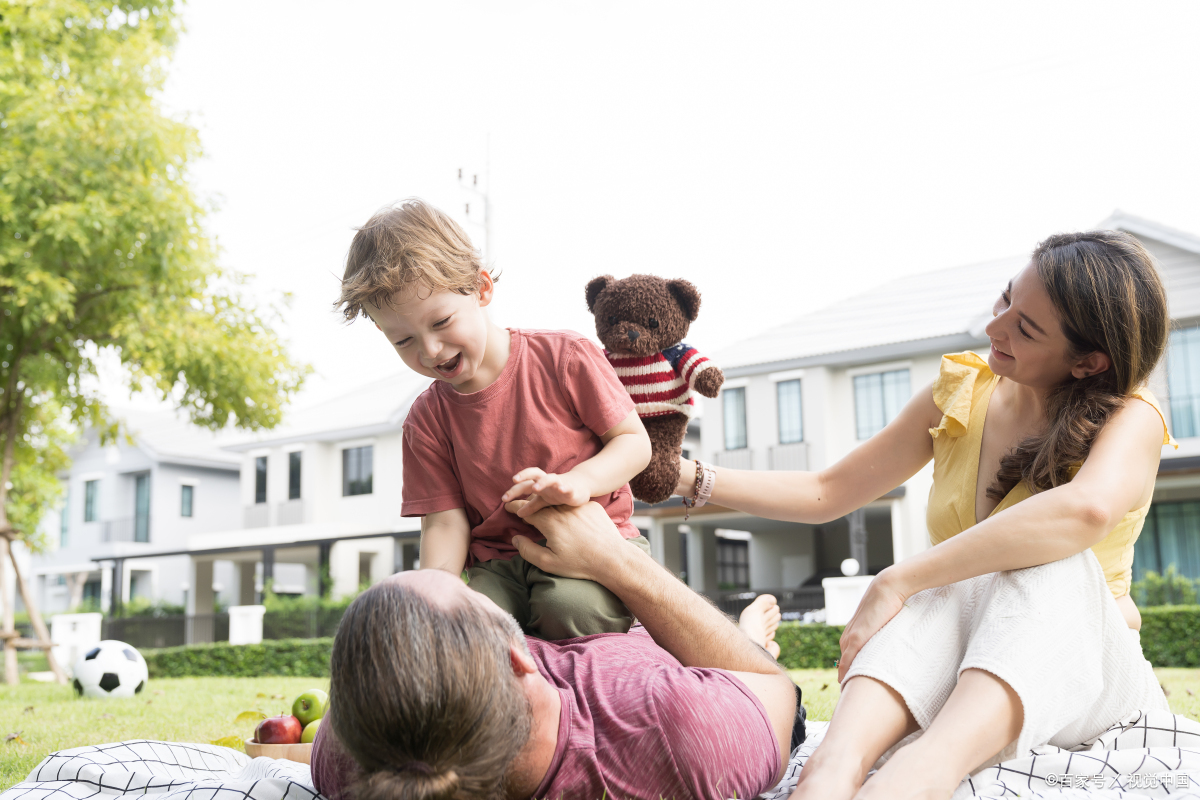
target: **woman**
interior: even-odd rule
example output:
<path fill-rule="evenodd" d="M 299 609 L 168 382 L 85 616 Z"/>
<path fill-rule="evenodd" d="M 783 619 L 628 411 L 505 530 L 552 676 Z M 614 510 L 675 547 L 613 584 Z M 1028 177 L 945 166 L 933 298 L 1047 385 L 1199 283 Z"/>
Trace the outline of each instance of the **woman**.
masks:
<path fill-rule="evenodd" d="M 873 580 L 841 638 L 841 695 L 825 737 L 802 770 L 793 799 L 948 798 L 967 774 L 1043 743 L 1074 747 L 1137 709 L 1167 709 L 1165 698 L 1139 646 L 1140 615 L 1128 596 L 1133 549 L 1151 500 L 1161 447 L 1172 443 L 1155 398 L 1143 387 L 1165 349 L 1169 320 L 1164 291 L 1150 254 L 1132 237 L 1112 230 L 1051 236 L 1037 247 L 1029 264 L 1003 289 L 986 330 L 992 346 L 986 362 L 971 352 L 945 356 L 935 383 L 920 389 L 893 422 L 836 464 L 819 473 L 769 473 L 716 469 L 685 460 L 677 493 L 693 498 L 709 487 L 711 502 L 768 518 L 816 524 L 837 519 L 901 484 L 933 458 L 935 475 L 926 515 L 933 548 L 884 570 Z M 882 757 L 887 761 L 864 786 L 864 779 Z"/>

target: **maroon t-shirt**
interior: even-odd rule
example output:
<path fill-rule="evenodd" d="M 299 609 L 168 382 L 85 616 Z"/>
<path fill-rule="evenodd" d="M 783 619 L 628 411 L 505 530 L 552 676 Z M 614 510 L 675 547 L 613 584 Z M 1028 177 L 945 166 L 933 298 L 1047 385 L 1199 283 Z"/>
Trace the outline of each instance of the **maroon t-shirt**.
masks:
<path fill-rule="evenodd" d="M 510 559 L 517 554 L 511 538 L 518 533 L 536 541 L 544 538 L 532 525 L 505 510 L 500 498 L 512 485 L 512 476 L 525 468 L 538 467 L 549 473 L 564 473 L 600 452 L 603 446 L 601 438 L 634 410 L 633 402 L 599 347 L 576 332 L 511 329 L 510 354 L 502 372 L 492 384 L 478 392 L 462 394 L 443 381 L 436 381 L 414 401 L 403 427 L 403 453 L 402 516 L 411 517 L 459 508 L 465 509 L 471 529 L 468 565 L 493 559 Z M 624 538 L 636 538 L 641 532 L 629 521 L 634 503 L 627 484 L 612 493 L 592 499 L 604 507 Z"/>
<path fill-rule="evenodd" d="M 772 786 L 781 767 L 778 743 L 764 706 L 740 680 L 723 670 L 685 667 L 654 642 L 641 626 L 626 634 L 601 634 L 551 643 L 527 636 L 529 648 L 543 676 L 558 690 L 562 703 L 556 748 L 548 772 L 533 796 L 539 800 L 598 800 L 603 797 L 631 800 L 753 798 Z M 326 728 L 320 728 L 311 758 L 313 785 L 330 800 L 342 800 L 342 792 L 356 778 L 357 766 L 337 745 Z"/>

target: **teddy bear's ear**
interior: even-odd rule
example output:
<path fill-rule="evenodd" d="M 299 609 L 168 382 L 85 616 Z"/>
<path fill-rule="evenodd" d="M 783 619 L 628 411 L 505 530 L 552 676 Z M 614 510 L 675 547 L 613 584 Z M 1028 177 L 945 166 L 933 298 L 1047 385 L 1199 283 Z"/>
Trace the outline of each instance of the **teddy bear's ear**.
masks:
<path fill-rule="evenodd" d="M 587 284 L 586 293 L 587 305 L 589 312 L 594 310 L 595 303 L 600 293 L 612 283 L 615 279 L 610 275 L 604 275 L 593 279 Z"/>
<path fill-rule="evenodd" d="M 667 288 L 679 304 L 688 320 L 695 321 L 698 315 L 701 300 L 700 295 L 695 286 L 686 280 L 676 279 L 667 282 Z"/>

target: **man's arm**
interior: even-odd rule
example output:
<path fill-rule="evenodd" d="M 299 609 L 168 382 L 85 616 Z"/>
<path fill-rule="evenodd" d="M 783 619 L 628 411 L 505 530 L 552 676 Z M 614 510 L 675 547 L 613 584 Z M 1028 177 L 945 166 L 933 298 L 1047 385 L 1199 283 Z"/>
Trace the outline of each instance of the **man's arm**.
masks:
<path fill-rule="evenodd" d="M 465 510 L 461 508 L 431 513 L 421 518 L 420 565 L 422 569 L 440 569 L 455 575 L 460 575 L 465 567 L 470 541 L 470 526 Z"/>
<path fill-rule="evenodd" d="M 602 507 L 593 502 L 583 506 L 543 508 L 528 519 L 546 538 L 545 548 L 522 536 L 514 536 L 513 543 L 527 561 L 552 574 L 596 581 L 617 595 L 663 649 L 672 654 L 684 666 L 722 669 L 734 673 L 759 699 L 766 708 L 780 744 L 782 762 L 787 760 L 795 711 L 795 688 L 787 674 L 763 649 L 749 640 L 727 617 L 638 548 L 627 545 Z M 515 514 L 522 502 L 518 500 L 507 507 Z"/>

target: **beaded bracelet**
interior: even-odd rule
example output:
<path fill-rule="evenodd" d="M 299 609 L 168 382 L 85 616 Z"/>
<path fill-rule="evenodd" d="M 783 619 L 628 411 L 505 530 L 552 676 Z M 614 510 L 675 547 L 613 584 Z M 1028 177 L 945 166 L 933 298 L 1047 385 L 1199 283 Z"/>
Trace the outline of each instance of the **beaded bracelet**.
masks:
<path fill-rule="evenodd" d="M 696 469 L 693 496 L 689 498 L 683 498 L 683 504 L 685 508 L 684 522 L 688 519 L 692 509 L 705 505 L 710 498 L 712 489 L 715 483 L 715 470 L 709 464 L 695 459 Z"/>

